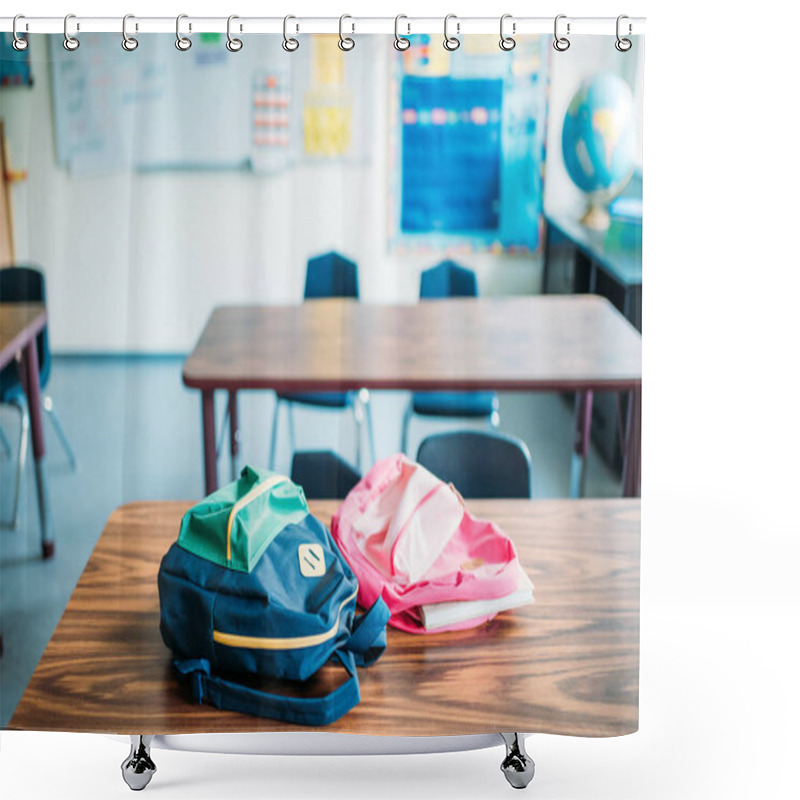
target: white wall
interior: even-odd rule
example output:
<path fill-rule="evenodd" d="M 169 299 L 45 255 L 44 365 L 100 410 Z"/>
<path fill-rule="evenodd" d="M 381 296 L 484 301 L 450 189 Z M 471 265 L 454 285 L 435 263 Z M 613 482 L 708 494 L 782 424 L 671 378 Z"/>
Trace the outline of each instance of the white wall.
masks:
<path fill-rule="evenodd" d="M 414 301 L 417 297 L 420 271 L 438 261 L 438 253 L 398 257 L 388 252 L 388 102 L 389 48 L 378 48 L 373 104 L 372 164 L 303 164 L 273 177 L 241 172 L 130 172 L 99 176 L 74 176 L 56 163 L 50 73 L 43 37 L 31 38 L 35 82 L 32 89 L 0 90 L 0 101 L 13 167 L 29 170 L 28 180 L 13 187 L 17 260 L 41 263 L 47 274 L 52 348 L 57 352 L 184 352 L 190 350 L 213 306 L 223 303 L 289 303 L 301 300 L 307 257 L 334 248 L 348 254 L 358 262 L 362 299 L 375 302 Z M 548 157 L 546 203 L 555 197 L 581 200 L 560 164 L 560 124 L 567 103 L 581 77 L 605 58 L 612 66 L 619 57 L 608 38 L 579 37 L 567 53 L 554 54 L 548 141 Z M 458 259 L 477 271 L 482 294 L 534 293 L 541 289 L 541 257 L 476 254 Z"/>

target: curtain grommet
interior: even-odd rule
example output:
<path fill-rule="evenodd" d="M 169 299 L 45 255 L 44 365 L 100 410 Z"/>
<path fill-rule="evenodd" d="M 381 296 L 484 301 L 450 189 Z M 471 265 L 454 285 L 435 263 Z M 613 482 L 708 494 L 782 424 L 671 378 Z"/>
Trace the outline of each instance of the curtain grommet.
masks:
<path fill-rule="evenodd" d="M 399 32 L 399 23 L 401 19 L 407 19 L 406 15 L 402 14 L 395 17 L 394 46 L 397 51 L 402 52 L 408 50 L 411 45 L 411 43 L 409 39 L 400 35 Z M 407 22 L 408 33 L 410 33 L 410 26 Z"/>
<path fill-rule="evenodd" d="M 354 39 L 350 36 L 344 36 L 343 29 L 344 20 L 347 19 L 353 20 L 350 14 L 343 14 L 339 20 L 339 39 L 338 46 L 343 52 L 348 52 L 354 49 L 355 45 Z M 355 33 L 355 24 L 351 22 L 351 33 Z"/>
<path fill-rule="evenodd" d="M 68 28 L 70 19 L 76 19 L 76 14 L 67 14 L 64 19 L 64 36 L 63 47 L 68 51 L 73 52 L 79 48 L 81 42 L 75 37 L 70 35 Z M 76 31 L 80 30 L 78 22 L 76 24 Z"/>
<path fill-rule="evenodd" d="M 448 32 L 449 22 L 452 19 L 456 19 L 456 33 L 460 34 L 460 23 L 455 14 L 447 14 L 444 20 L 444 36 L 443 45 L 446 50 L 452 52 L 458 49 L 461 43 L 457 36 L 450 36 Z"/>
<path fill-rule="evenodd" d="M 27 18 L 23 15 L 19 14 L 14 16 L 12 26 L 12 45 L 15 51 L 24 52 L 29 47 L 29 41 L 18 34 L 18 20 Z M 26 25 L 26 31 L 27 29 L 27 23 Z"/>
<path fill-rule="evenodd" d="M 622 20 L 630 19 L 627 15 L 621 15 L 617 17 L 616 26 L 616 37 L 615 48 L 620 52 L 628 52 L 632 47 L 632 41 L 628 38 L 623 38 L 621 35 L 621 24 Z M 628 22 L 628 35 L 630 36 L 632 32 L 632 26 L 630 22 Z"/>
<path fill-rule="evenodd" d="M 299 43 L 298 39 L 288 36 L 288 26 L 289 20 L 293 20 L 297 18 L 291 14 L 284 17 L 283 28 L 283 38 L 282 47 L 287 52 L 295 52 L 299 47 Z M 296 27 L 296 31 L 300 29 Z"/>
<path fill-rule="evenodd" d="M 239 19 L 238 15 L 229 15 L 227 22 L 227 36 L 226 47 L 228 51 L 233 53 L 241 51 L 243 47 L 243 43 L 241 39 L 232 36 L 231 27 L 232 20 Z M 240 33 L 242 28 L 240 24 Z"/>
<path fill-rule="evenodd" d="M 134 15 L 130 14 L 126 14 L 123 18 L 122 25 L 122 40 L 121 44 L 122 48 L 128 52 L 132 52 L 137 50 L 139 43 L 137 38 L 128 36 L 127 31 L 127 23 L 129 19 L 135 19 Z M 138 30 L 138 23 L 136 26 L 136 30 Z"/>
<path fill-rule="evenodd" d="M 181 34 L 180 27 L 181 20 L 189 18 L 187 14 L 179 14 L 176 19 L 176 38 L 175 45 L 178 50 L 184 52 L 190 49 L 192 45 L 192 42 L 190 38 Z M 191 22 L 189 25 L 189 31 L 191 34 Z"/>
<path fill-rule="evenodd" d="M 570 22 L 567 20 L 566 27 L 566 36 L 560 36 L 558 29 L 560 19 L 567 19 L 567 15 L 560 14 L 555 17 L 554 24 L 554 35 L 553 48 L 559 52 L 564 52 L 569 49 L 571 43 L 567 37 L 570 33 Z"/>
<path fill-rule="evenodd" d="M 516 23 L 514 22 L 511 14 L 504 14 L 500 19 L 500 35 L 499 46 L 501 50 L 508 52 L 514 49 L 516 45 L 516 42 L 512 35 L 506 35 L 504 29 L 506 19 L 512 19 L 512 34 L 516 34 Z"/>

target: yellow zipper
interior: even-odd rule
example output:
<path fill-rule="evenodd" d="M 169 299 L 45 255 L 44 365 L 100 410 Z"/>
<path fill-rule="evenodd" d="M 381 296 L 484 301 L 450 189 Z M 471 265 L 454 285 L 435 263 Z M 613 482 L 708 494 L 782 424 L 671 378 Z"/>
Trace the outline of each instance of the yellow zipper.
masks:
<path fill-rule="evenodd" d="M 255 486 L 234 504 L 229 514 L 227 529 L 227 560 L 232 561 L 231 537 L 233 524 L 237 513 L 244 507 L 257 498 L 277 485 L 289 480 L 284 475 L 274 475 L 262 483 Z"/>
<path fill-rule="evenodd" d="M 247 636 L 225 633 L 215 630 L 213 632 L 213 642 L 227 646 L 265 650 L 284 650 L 297 649 L 319 645 L 335 637 L 338 633 L 342 609 L 351 601 L 355 599 L 357 593 L 357 589 L 351 595 L 342 601 L 338 610 L 335 624 L 329 630 L 319 634 L 297 637 L 272 638 Z"/>

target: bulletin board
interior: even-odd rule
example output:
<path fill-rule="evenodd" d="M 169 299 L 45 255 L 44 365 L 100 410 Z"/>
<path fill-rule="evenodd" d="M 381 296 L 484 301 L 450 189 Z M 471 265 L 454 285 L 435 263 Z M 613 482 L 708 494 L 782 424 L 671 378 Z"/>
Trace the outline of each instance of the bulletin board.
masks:
<path fill-rule="evenodd" d="M 453 233 L 496 232 L 499 226 L 501 127 L 503 84 L 499 79 L 456 79 L 449 77 L 430 78 L 407 76 L 402 81 L 402 195 L 401 230 L 408 233 L 445 232 Z"/>
<path fill-rule="evenodd" d="M 542 243 L 543 191 L 549 50 L 546 37 L 518 37 L 514 51 L 501 51 L 494 36 L 466 36 L 458 50 L 447 52 L 437 37 L 410 35 L 411 47 L 395 57 L 394 143 L 390 177 L 393 189 L 390 213 L 391 248 L 399 252 L 443 251 L 452 254 L 477 251 L 528 252 L 538 250 Z"/>
<path fill-rule="evenodd" d="M 33 81 L 31 69 L 29 48 L 18 52 L 13 46 L 13 33 L 3 31 L 0 35 L 0 87 L 32 86 Z"/>

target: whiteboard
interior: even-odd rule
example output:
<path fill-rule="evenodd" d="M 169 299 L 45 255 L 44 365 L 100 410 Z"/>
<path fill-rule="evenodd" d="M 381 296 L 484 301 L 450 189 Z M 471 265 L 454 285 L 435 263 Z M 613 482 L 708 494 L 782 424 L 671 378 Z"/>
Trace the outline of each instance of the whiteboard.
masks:
<path fill-rule="evenodd" d="M 118 168 L 159 169 L 243 168 L 250 165 L 253 80 L 273 63 L 276 70 L 286 70 L 286 60 L 280 58 L 280 49 L 270 57 L 264 40 L 248 42 L 248 52 L 231 53 L 224 47 L 224 38 L 216 35 L 194 37 L 192 48 L 182 53 L 175 48 L 173 35 L 149 35 L 140 39 L 140 47 L 131 53 L 121 49 L 119 38 L 106 34 L 83 34 L 79 49 L 70 53 L 61 46 L 62 36 L 50 36 L 55 126 L 58 160 L 80 174 Z"/>
<path fill-rule="evenodd" d="M 312 56 L 332 49 L 341 56 L 334 43 L 338 37 L 308 37 L 296 53 L 283 52 L 280 36 L 246 37 L 245 46 L 235 54 L 228 51 L 222 34 L 193 35 L 191 49 L 178 52 L 173 34 L 143 35 L 135 52 L 123 51 L 118 35 L 81 34 L 78 51 L 65 51 L 60 34 L 49 36 L 57 155 L 59 163 L 80 174 L 122 169 L 252 169 L 262 172 L 274 172 L 310 155 L 304 151 L 304 107 L 313 92 L 320 91 L 311 70 Z M 369 142 L 369 126 L 364 118 L 372 108 L 373 37 L 363 37 L 356 51 L 344 55 L 343 82 L 355 91 L 353 142 L 347 153 L 336 154 L 349 160 L 365 158 Z M 333 94 L 334 88 L 322 85 L 322 93 Z"/>

